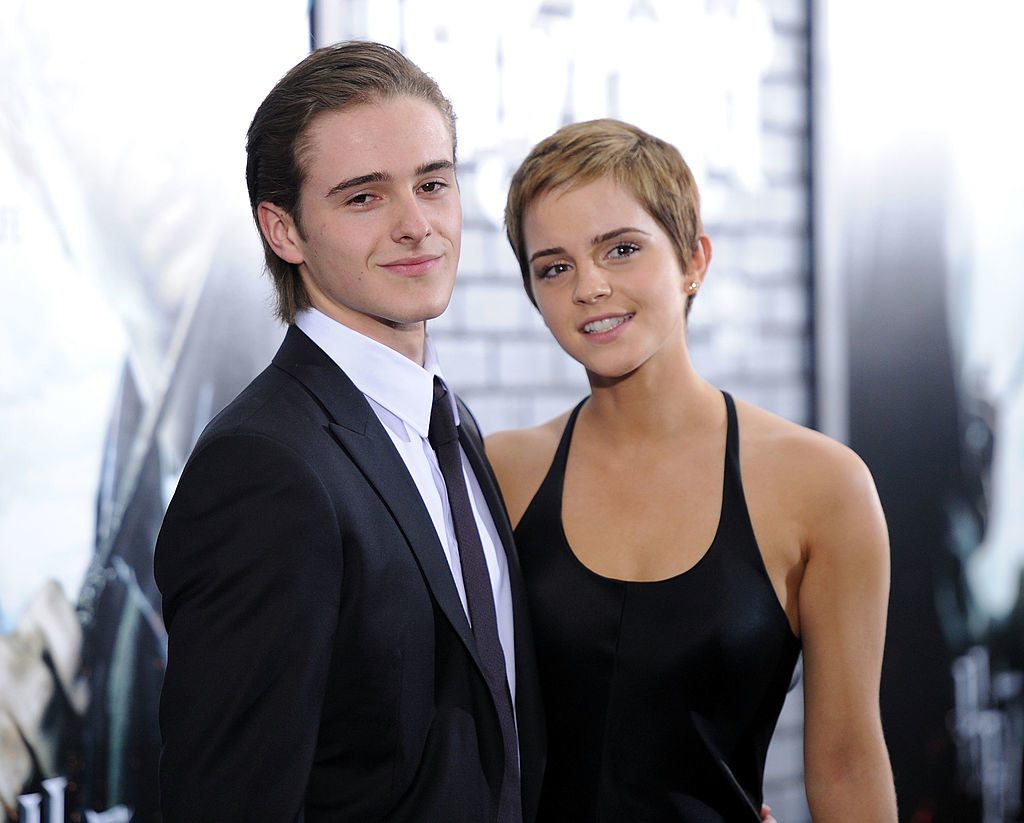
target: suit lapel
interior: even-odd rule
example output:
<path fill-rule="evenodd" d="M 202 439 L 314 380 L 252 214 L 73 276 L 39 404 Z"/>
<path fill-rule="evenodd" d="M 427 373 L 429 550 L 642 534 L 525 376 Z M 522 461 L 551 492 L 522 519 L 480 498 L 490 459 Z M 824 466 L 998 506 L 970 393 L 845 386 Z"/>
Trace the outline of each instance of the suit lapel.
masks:
<path fill-rule="evenodd" d="M 545 738 L 539 680 L 525 588 L 514 543 L 513 534 L 499 486 L 484 452 L 475 422 L 466 407 L 459 401 L 460 425 L 460 442 L 474 471 L 489 508 L 507 558 L 513 603 L 513 615 L 517 676 L 516 699 L 517 721 L 525 799 L 527 791 L 539 787 L 539 770 L 543 769 Z"/>
<path fill-rule="evenodd" d="M 331 421 L 328 425 L 336 440 L 380 497 L 407 540 L 434 598 L 479 667 L 474 640 L 446 559 L 432 522 L 416 486 L 389 436 L 362 394 L 338 366 L 300 330 L 292 326 L 273 363 L 300 381 L 322 405 Z"/>
<path fill-rule="evenodd" d="M 492 470 L 483 453 L 482 446 L 477 439 L 467 429 L 465 418 L 468 413 L 464 405 L 459 402 L 461 422 L 459 429 L 460 443 L 469 461 L 483 493 L 491 515 L 506 554 L 510 557 L 514 555 L 513 537 L 505 505 Z"/>

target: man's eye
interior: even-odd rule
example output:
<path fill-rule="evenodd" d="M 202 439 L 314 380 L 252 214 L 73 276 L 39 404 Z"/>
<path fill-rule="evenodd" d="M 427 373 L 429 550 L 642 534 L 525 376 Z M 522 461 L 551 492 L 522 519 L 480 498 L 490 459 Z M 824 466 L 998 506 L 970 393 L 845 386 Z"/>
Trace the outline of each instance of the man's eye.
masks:
<path fill-rule="evenodd" d="M 448 186 L 444 181 L 431 181 L 424 184 L 421 188 L 426 193 L 434 193 L 442 190 Z"/>
<path fill-rule="evenodd" d="M 372 195 L 368 193 L 363 193 L 352 196 L 347 202 L 353 205 L 364 205 L 370 201 L 372 197 Z"/>

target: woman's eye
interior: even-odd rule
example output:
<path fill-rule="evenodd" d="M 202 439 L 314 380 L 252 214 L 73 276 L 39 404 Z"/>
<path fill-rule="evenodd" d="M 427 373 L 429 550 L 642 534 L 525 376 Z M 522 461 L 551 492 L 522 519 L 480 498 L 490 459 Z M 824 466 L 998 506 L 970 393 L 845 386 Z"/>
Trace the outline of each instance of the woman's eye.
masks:
<path fill-rule="evenodd" d="M 567 264 L 561 263 L 555 263 L 537 270 L 535 275 L 538 279 L 543 280 L 550 279 L 564 273 L 568 268 Z"/>
<path fill-rule="evenodd" d="M 619 243 L 614 246 L 609 253 L 609 257 L 616 258 L 622 258 L 630 256 L 639 250 L 639 246 L 633 243 Z"/>

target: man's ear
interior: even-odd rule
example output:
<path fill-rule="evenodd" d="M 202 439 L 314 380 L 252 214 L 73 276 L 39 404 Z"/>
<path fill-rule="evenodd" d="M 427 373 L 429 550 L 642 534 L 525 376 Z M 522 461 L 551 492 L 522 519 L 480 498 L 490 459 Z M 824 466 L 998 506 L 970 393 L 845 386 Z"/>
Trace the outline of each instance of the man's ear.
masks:
<path fill-rule="evenodd" d="M 261 201 L 257 207 L 257 215 L 261 232 L 271 248 L 280 258 L 286 262 L 297 265 L 304 262 L 304 255 L 300 245 L 301 237 L 291 214 L 270 201 Z"/>

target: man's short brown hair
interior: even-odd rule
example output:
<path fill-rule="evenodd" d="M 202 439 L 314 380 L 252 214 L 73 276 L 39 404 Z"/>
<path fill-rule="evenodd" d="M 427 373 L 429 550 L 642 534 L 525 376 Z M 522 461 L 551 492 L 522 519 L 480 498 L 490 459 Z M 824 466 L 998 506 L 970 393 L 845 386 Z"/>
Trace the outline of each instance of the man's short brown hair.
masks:
<path fill-rule="evenodd" d="M 248 130 L 246 178 L 251 208 L 259 231 L 258 206 L 266 200 L 289 212 L 299 232 L 303 234 L 299 207 L 300 191 L 306 176 L 303 160 L 306 138 L 313 122 L 323 114 L 403 96 L 421 99 L 433 104 L 443 116 L 451 134 L 454 160 L 455 137 L 455 116 L 451 104 L 433 80 L 397 50 L 375 42 L 349 41 L 317 49 L 288 72 L 274 87 L 259 107 Z M 273 279 L 277 297 L 277 315 L 286 323 L 293 322 L 296 312 L 311 305 L 296 265 L 279 258 L 260 231 L 267 267 Z"/>

